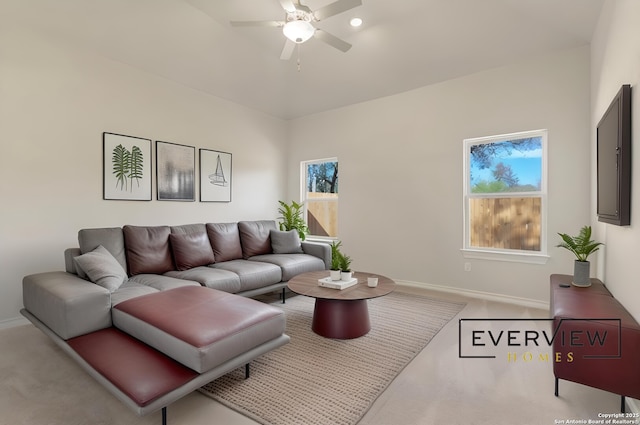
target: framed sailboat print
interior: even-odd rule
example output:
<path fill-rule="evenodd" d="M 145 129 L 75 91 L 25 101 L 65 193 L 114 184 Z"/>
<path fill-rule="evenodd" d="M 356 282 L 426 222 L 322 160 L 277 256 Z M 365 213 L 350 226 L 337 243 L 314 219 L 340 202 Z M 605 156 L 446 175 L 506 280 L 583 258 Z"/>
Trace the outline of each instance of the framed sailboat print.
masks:
<path fill-rule="evenodd" d="M 217 151 L 205 149 L 199 149 L 200 155 L 200 202 L 231 202 L 232 157 L 231 153 Z"/>

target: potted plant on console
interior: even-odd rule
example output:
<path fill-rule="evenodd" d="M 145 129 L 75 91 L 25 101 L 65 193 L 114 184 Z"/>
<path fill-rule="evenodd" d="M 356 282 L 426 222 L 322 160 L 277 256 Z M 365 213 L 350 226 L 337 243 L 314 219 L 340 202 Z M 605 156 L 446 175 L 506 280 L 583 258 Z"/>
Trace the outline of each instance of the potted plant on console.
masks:
<path fill-rule="evenodd" d="M 309 235 L 309 229 L 303 217 L 303 205 L 292 200 L 290 205 L 282 201 L 278 201 L 280 205 L 278 212 L 282 215 L 278 218 L 282 220 L 279 224 L 280 231 L 296 230 L 301 240 L 304 241 L 308 233 Z"/>
<path fill-rule="evenodd" d="M 591 240 L 591 233 L 592 231 L 590 226 L 583 226 L 577 236 L 572 236 L 562 233 L 558 233 L 563 241 L 556 247 L 562 247 L 572 252 L 577 258 L 574 262 L 574 272 L 572 284 L 579 287 L 587 287 L 591 285 L 590 276 L 590 264 L 588 260 L 589 255 L 597 251 L 603 243 Z"/>

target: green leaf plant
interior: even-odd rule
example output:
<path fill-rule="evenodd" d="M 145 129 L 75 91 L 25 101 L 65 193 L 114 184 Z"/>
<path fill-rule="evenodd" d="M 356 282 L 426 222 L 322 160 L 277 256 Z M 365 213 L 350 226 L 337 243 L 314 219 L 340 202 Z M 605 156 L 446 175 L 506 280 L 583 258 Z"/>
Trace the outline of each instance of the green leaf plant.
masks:
<path fill-rule="evenodd" d="M 350 265 L 351 267 L 352 260 L 349 256 L 342 253 L 341 252 L 340 259 L 340 267 L 341 271 L 346 272 L 350 272 L 351 270 Z"/>
<path fill-rule="evenodd" d="M 116 187 L 120 186 L 120 190 L 133 190 L 133 181 L 135 180 L 139 188 L 140 181 L 143 177 L 143 171 L 144 167 L 143 158 L 143 152 L 139 147 L 134 145 L 130 151 L 120 144 L 113 149 L 112 156 L 113 174 L 116 178 Z"/>
<path fill-rule="evenodd" d="M 296 230 L 301 240 L 305 241 L 307 233 L 309 235 L 309 229 L 303 217 L 303 205 L 292 200 L 290 205 L 282 201 L 278 201 L 280 205 L 278 211 L 280 215 L 279 219 L 282 220 L 279 224 L 280 231 Z"/>
<path fill-rule="evenodd" d="M 578 261 L 586 262 L 588 257 L 593 253 L 596 252 L 603 243 L 591 240 L 591 235 L 592 231 L 590 226 L 583 226 L 577 236 L 573 236 L 563 233 L 558 233 L 563 242 L 557 245 L 557 247 L 565 248 L 573 253 L 576 257 Z"/>
<path fill-rule="evenodd" d="M 113 174 L 116 178 L 116 187 L 120 186 L 120 190 L 126 189 L 128 187 L 127 180 L 128 175 L 130 166 L 130 152 L 120 144 L 113 149 L 112 158 L 113 170 Z"/>
<path fill-rule="evenodd" d="M 341 260 L 342 254 L 340 250 L 341 242 L 342 241 L 333 241 L 331 245 L 330 244 L 331 250 L 331 270 L 340 270 L 341 268 Z"/>

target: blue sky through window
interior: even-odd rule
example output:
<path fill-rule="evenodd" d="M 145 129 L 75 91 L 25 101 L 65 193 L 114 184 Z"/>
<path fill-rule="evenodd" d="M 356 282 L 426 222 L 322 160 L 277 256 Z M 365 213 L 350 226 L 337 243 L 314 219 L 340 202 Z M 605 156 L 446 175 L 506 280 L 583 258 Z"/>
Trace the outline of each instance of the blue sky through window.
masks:
<path fill-rule="evenodd" d="M 533 191 L 540 190 L 542 175 L 542 137 L 511 140 L 481 144 L 471 146 L 470 157 L 470 186 L 473 193 L 486 192 Z"/>

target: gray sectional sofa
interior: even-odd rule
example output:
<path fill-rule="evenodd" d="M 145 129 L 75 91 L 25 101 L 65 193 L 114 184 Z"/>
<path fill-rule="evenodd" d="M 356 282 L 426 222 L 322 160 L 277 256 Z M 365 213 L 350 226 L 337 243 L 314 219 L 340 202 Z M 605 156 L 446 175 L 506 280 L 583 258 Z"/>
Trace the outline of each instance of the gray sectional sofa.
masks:
<path fill-rule="evenodd" d="M 79 247 L 65 250 L 65 271 L 53 271 L 26 276 L 23 280 L 23 314 L 51 338 L 119 399 L 142 415 L 162 409 L 162 421 L 166 424 L 166 406 L 175 400 L 239 366 L 245 365 L 248 377 L 250 360 L 288 342 L 283 311 L 248 297 L 281 290 L 284 303 L 286 282 L 298 273 L 329 269 L 331 256 L 330 247 L 325 244 L 300 241 L 295 231 L 278 231 L 274 220 L 232 222 L 173 226 L 125 226 L 121 228 L 82 229 L 78 234 Z"/>

